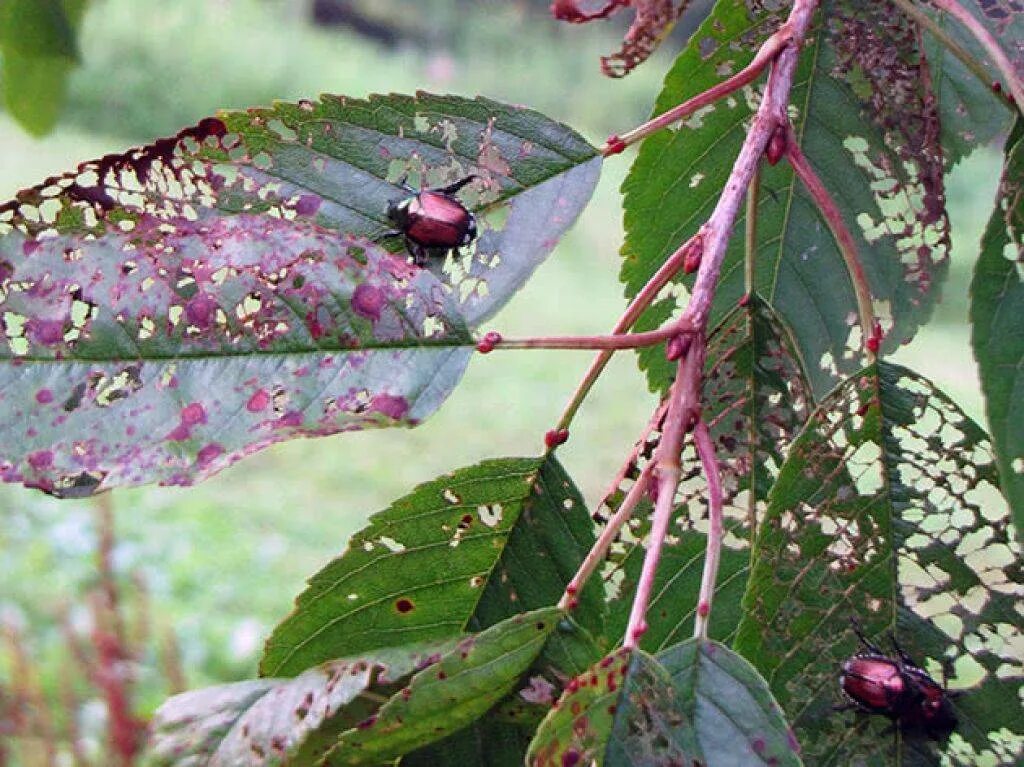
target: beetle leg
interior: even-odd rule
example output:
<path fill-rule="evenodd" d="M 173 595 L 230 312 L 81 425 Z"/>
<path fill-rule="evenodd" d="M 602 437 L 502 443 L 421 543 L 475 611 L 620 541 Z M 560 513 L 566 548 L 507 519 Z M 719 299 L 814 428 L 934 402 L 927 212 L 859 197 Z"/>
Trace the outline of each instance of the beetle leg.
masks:
<path fill-rule="evenodd" d="M 439 188 L 435 190 L 444 194 L 455 194 L 472 181 L 477 179 L 480 177 L 475 174 L 470 174 L 462 179 L 451 184 L 445 187 Z"/>
<path fill-rule="evenodd" d="M 884 655 L 880 647 L 879 647 L 867 638 L 862 629 L 859 620 L 855 617 L 851 617 L 851 627 L 857 637 L 866 648 L 873 653 L 880 655 Z"/>
<path fill-rule="evenodd" d="M 413 241 L 406 237 L 405 243 L 407 249 L 413 257 L 413 261 L 416 266 L 423 267 L 427 264 L 429 255 L 426 249 L 421 245 Z"/>

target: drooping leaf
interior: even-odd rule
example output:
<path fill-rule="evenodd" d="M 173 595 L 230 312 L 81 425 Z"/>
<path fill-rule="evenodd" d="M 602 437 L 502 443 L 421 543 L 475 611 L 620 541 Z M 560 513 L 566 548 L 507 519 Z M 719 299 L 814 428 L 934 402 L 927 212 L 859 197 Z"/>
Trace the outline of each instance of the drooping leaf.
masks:
<path fill-rule="evenodd" d="M 4 0 L 0 5 L 0 82 L 6 111 L 28 131 L 38 136 L 49 132 L 55 124 L 63 106 L 67 77 L 78 61 L 77 30 L 86 7 L 86 0 Z"/>
<path fill-rule="evenodd" d="M 987 437 L 957 406 L 923 379 L 903 368 L 879 362 L 848 380 L 824 401 L 792 448 L 773 491 L 753 555 L 753 565 L 735 648 L 764 674 L 786 712 L 811 763 L 892 765 L 909 764 L 1018 764 L 1024 730 L 1019 698 L 1024 688 L 1024 664 L 1020 650 L 1020 607 L 1024 593 L 1024 578 L 1009 516 L 998 491 L 998 478 Z M 959 724 L 947 742 L 931 741 L 919 733 L 892 733 L 888 719 L 833 711 L 841 702 L 837 673 L 844 659 L 859 649 L 850 622 L 858 619 L 872 636 L 891 630 L 908 653 L 940 681 L 946 663 L 951 688 L 965 692 L 954 701 Z"/>
<path fill-rule="evenodd" d="M 798 747 L 765 683 L 748 663 L 715 641 L 691 640 L 660 653 L 655 659 L 642 651 L 618 650 L 572 681 L 556 707 L 541 725 L 529 750 L 528 763 L 532 767 L 595 764 L 610 767 L 674 765 L 799 765 Z"/>
<path fill-rule="evenodd" d="M 0 304 L 7 344 L 0 354 L 0 378 L 5 412 L 2 477 L 63 496 L 83 495 L 113 487 L 145 483 L 190 484 L 278 440 L 380 426 L 416 424 L 435 410 L 458 381 L 469 358 L 469 336 L 453 300 L 433 274 L 414 268 L 365 240 L 333 234 L 315 226 L 248 214 L 177 220 L 171 233 L 166 223 L 149 216 L 93 241 L 66 234 L 31 240 L 12 230 L 0 239 L 0 266 L 5 271 Z"/>
<path fill-rule="evenodd" d="M 190 483 L 271 442 L 378 425 L 416 424 L 438 407 L 460 378 L 469 354 L 467 327 L 493 313 L 519 288 L 579 213 L 591 194 L 601 162 L 574 132 L 535 113 L 493 102 L 423 95 L 349 100 L 339 97 L 242 113 L 227 113 L 147 147 L 83 164 L 76 171 L 44 182 L 0 207 L 0 310 L 7 343 L 0 353 L 0 385 L 15 422 L 5 441 L 3 477 L 67 495 L 144 482 Z M 478 212 L 482 234 L 473 247 L 418 271 L 381 249 L 403 247 L 386 233 L 388 203 L 407 194 L 397 183 L 410 170 L 429 185 L 474 172 L 478 177 L 465 202 Z"/>
<path fill-rule="evenodd" d="M 916 327 L 928 317 L 947 268 L 948 233 L 943 186 L 944 161 L 939 143 L 935 101 L 915 28 L 888 3 L 835 1 L 821 14 L 802 51 L 792 95 L 794 125 L 800 144 L 839 206 L 856 239 L 873 295 L 884 310 L 887 342 L 892 348 L 913 336 Z M 816 394 L 825 394 L 841 374 L 859 365 L 860 330 L 856 326 L 856 304 L 852 284 L 824 219 L 785 163 L 764 167 L 758 209 L 755 286 L 790 328 Z M 758 84 L 699 112 L 676 129 L 663 131 L 646 139 L 624 185 L 626 237 L 622 275 L 628 296 L 635 295 L 674 250 L 695 233 L 711 212 L 741 144 L 763 86 Z M 734 73 L 750 61 L 758 45 L 784 21 L 789 5 L 721 1 L 670 70 L 654 111 L 661 113 Z M 712 323 L 718 322 L 744 293 L 743 237 L 736 236 L 727 254 L 712 313 Z M 664 322 L 676 307 L 676 297 L 659 300 L 637 326 L 648 330 Z M 651 388 L 665 390 L 668 380 L 651 371 Z"/>
<path fill-rule="evenodd" d="M 746 587 L 750 548 L 757 520 L 763 515 L 769 491 L 788 448 L 810 410 L 810 390 L 789 335 L 764 301 L 755 295 L 727 315 L 709 339 L 704 378 L 703 416 L 709 423 L 722 474 L 726 531 L 710 631 L 714 638 L 729 641 L 740 619 L 739 603 Z M 693 634 L 693 621 L 702 574 L 707 528 L 707 482 L 693 446 L 688 444 L 683 455 L 683 480 L 677 495 L 677 519 L 670 532 L 658 571 L 642 647 L 653 652 L 679 642 Z M 608 636 L 617 640 L 623 635 L 639 577 L 645 548 L 641 545 L 649 531 L 649 503 L 633 517 L 625 547 L 616 559 Z M 659 348 L 648 360 L 652 370 L 665 359 Z"/>
<path fill-rule="evenodd" d="M 529 668 L 563 615 L 557 607 L 521 614 L 495 625 L 478 635 L 466 637 L 437 663 L 416 674 L 408 686 L 391 698 L 376 714 L 343 735 L 324 761 L 325 765 L 376 765 L 391 761 L 416 748 L 437 741 L 462 729 L 480 717 L 512 689 L 519 677 Z"/>
<path fill-rule="evenodd" d="M 370 525 L 352 538 L 347 551 L 313 577 L 291 616 L 278 626 L 268 642 L 260 667 L 265 676 L 291 675 L 332 658 L 356 655 L 377 648 L 447 637 L 490 625 L 522 611 L 555 603 L 594 539 L 589 519 L 580 496 L 553 458 L 491 460 L 424 484 L 370 520 Z M 576 616 L 586 625 L 601 626 L 603 606 L 599 584 L 583 592 Z"/>
<path fill-rule="evenodd" d="M 766 682 L 746 660 L 715 641 L 692 639 L 667 649 L 657 655 L 658 660 L 668 672 L 676 689 L 679 706 L 693 726 L 709 767 L 734 764 L 776 766 L 801 765 L 800 748 Z"/>
<path fill-rule="evenodd" d="M 394 686 L 417 670 L 436 662 L 455 645 L 454 639 L 438 644 L 381 651 L 356 659 L 332 661 L 288 680 L 264 679 L 217 686 L 176 695 L 164 703 L 154 716 L 146 757 L 149 767 L 233 767 L 244 764 L 253 767 L 305 763 L 333 746 L 339 736 L 374 713 L 381 705 L 377 701 L 383 690 L 392 695 Z"/>
<path fill-rule="evenodd" d="M 1006 161 L 994 211 L 984 237 L 971 288 L 972 343 L 978 363 L 988 420 L 1004 492 L 1013 510 L 1018 534 L 1024 529 L 1024 415 L 1019 404 L 1024 400 L 1024 378 L 1021 373 L 1024 362 L 1024 121 L 1019 121 L 1006 147 Z"/>

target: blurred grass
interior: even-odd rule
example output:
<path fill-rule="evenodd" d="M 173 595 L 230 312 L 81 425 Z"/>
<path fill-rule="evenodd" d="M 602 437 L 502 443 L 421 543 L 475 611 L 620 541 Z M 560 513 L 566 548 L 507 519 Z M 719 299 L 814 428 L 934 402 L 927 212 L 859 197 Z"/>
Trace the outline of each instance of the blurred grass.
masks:
<path fill-rule="evenodd" d="M 488 1 L 479 16 L 458 20 L 465 31 L 448 51 L 383 50 L 359 39 L 310 29 L 283 4 L 240 0 L 157 2 L 153 0 L 102 0 L 92 9 L 83 34 L 84 67 L 73 76 L 66 119 L 54 135 L 35 142 L 0 114 L 0 198 L 85 159 L 178 130 L 221 107 L 240 107 L 328 92 L 354 94 L 421 89 L 490 96 L 529 104 L 573 125 L 594 141 L 643 117 L 657 92 L 671 54 L 667 50 L 624 82 L 609 82 L 598 74 L 597 56 L 614 46 L 608 30 L 598 26 L 565 30 L 543 20 L 524 20 L 512 5 Z M 151 587 L 157 624 L 173 628 L 182 640 L 190 684 L 198 685 L 252 674 L 260 638 L 288 611 L 305 578 L 344 547 L 346 539 L 370 514 L 434 475 L 490 456 L 534 454 L 589 361 L 587 354 L 509 352 L 476 359 L 455 395 L 435 417 L 416 430 L 369 432 L 275 446 L 194 489 L 134 489 L 115 494 L 120 535 L 117 562 L 122 571 L 143 570 Z M 53 616 L 60 599 L 72 599 L 91 578 L 92 515 L 88 502 L 59 502 L 17 487 L 0 486 L 0 608 L 32 625 L 34 651 L 43 658 L 50 685 L 60 672 L 62 652 Z M 608 166 L 593 203 L 553 257 L 491 326 L 513 335 L 606 332 L 624 304 L 617 278 L 621 220 L 617 190 L 629 158 Z M 978 418 L 982 410 L 966 320 L 970 270 L 998 178 L 998 153 L 986 150 L 961 165 L 949 183 L 955 247 L 952 274 L 934 321 L 896 359 L 930 377 Z M 619 465 L 653 404 L 630 356 L 623 354 L 605 375 L 579 418 L 562 459 L 591 499 Z M 153 706 L 162 698 L 158 687 L 148 687 L 145 701 Z"/>

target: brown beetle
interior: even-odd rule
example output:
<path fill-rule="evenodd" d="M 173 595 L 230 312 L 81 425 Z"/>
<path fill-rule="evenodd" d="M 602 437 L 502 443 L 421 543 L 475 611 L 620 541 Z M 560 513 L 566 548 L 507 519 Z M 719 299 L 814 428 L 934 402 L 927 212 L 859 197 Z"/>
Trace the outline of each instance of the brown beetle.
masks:
<path fill-rule="evenodd" d="M 901 730 L 922 732 L 934 739 L 941 739 L 950 734 L 958 723 L 950 700 L 951 696 L 944 686 L 940 685 L 912 660 L 892 637 L 896 657 L 888 656 L 865 636 L 855 621 L 852 628 L 865 648 L 843 663 L 840 679 L 840 686 L 855 708 L 867 713 L 888 716 Z"/>
<path fill-rule="evenodd" d="M 470 175 L 446 187 L 417 191 L 402 185 L 411 194 L 405 198 L 390 203 L 387 212 L 388 217 L 404 238 L 406 247 L 417 265 L 424 265 L 431 255 L 443 255 L 450 251 L 471 244 L 478 234 L 476 218 L 455 195 L 461 189 L 478 176 Z"/>

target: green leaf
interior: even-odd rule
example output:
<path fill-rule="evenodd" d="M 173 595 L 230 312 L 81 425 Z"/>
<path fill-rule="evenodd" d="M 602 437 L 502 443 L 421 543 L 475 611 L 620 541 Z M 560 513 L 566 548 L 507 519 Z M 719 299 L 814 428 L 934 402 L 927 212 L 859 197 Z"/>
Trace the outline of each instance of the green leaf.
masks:
<path fill-rule="evenodd" d="M 0 456 L 11 467 L 1 475 L 63 496 L 146 482 L 190 484 L 275 441 L 375 426 L 414 425 L 435 411 L 459 380 L 472 349 L 468 330 L 508 301 L 571 225 L 593 191 L 602 160 L 576 133 L 533 112 L 488 101 L 421 95 L 350 100 L 339 97 L 217 117 L 146 147 L 92 161 L 0 205 L 0 313 L 6 342 L 0 350 L 0 387 L 15 418 L 7 424 Z M 479 217 L 481 236 L 457 256 L 433 259 L 430 269 L 416 269 L 383 249 L 403 247 L 387 230 L 387 204 L 408 194 L 399 183 L 409 170 L 428 185 L 473 173 L 478 177 L 462 194 Z"/>
<path fill-rule="evenodd" d="M 331 658 L 355 655 L 380 647 L 443 638 L 491 624 L 521 612 L 554 603 L 592 543 L 593 535 L 583 501 L 553 457 L 491 460 L 426 483 L 370 519 L 370 525 L 353 537 L 346 552 L 310 579 L 310 587 L 297 599 L 296 611 L 275 630 L 268 643 L 260 668 L 265 675 L 292 675 Z M 583 594 L 577 615 L 584 625 L 601 626 L 603 606 L 599 584 Z M 535 583 L 526 582 L 526 574 L 533 572 Z"/>
<path fill-rule="evenodd" d="M 480 717 L 512 689 L 519 677 L 529 668 L 563 615 L 558 608 L 547 608 L 511 618 L 475 636 L 465 638 L 436 664 L 416 674 L 409 685 L 393 697 L 370 719 L 344 734 L 324 760 L 327 765 L 375 765 L 392 760 L 416 748 L 438 740 L 462 729 Z"/>
<path fill-rule="evenodd" d="M 805 420 L 812 405 L 810 389 L 790 337 L 768 305 L 757 294 L 729 313 L 710 336 L 704 375 L 704 415 L 710 427 L 722 473 L 726 531 L 710 631 L 713 637 L 728 642 L 741 618 L 739 604 L 746 587 L 750 547 L 757 521 L 764 513 L 768 491 L 775 480 L 788 447 Z M 677 518 L 664 548 L 656 579 L 642 648 L 654 652 L 692 636 L 696 601 L 702 575 L 707 523 L 707 493 L 705 476 L 691 444 L 683 452 L 683 481 L 678 495 Z M 642 543 L 649 531 L 649 503 L 635 514 L 625 552 L 617 557 L 608 636 L 617 640 L 623 636 L 645 553 Z M 664 364 L 651 357 L 650 365 Z"/>
<path fill-rule="evenodd" d="M 28 132 L 38 136 L 48 133 L 56 123 L 63 106 L 68 75 L 78 62 L 77 30 L 86 7 L 86 0 L 4 0 L 0 5 L 0 76 L 5 108 Z"/>
<path fill-rule="evenodd" d="M 838 204 L 856 240 L 874 297 L 891 317 L 884 318 L 888 349 L 907 341 L 928 317 L 948 265 L 948 232 L 942 181 L 944 166 L 926 63 L 917 47 L 915 30 L 887 3 L 838 0 L 830 4 L 804 45 L 792 93 L 794 125 L 800 144 Z M 754 285 L 791 329 L 801 359 L 817 395 L 827 393 L 840 375 L 859 365 L 861 333 L 856 324 L 856 302 L 851 281 L 824 219 L 785 163 L 762 168 Z M 762 88 L 758 85 L 705 109 L 676 129 L 663 131 L 646 139 L 623 186 L 627 235 L 621 276 L 629 296 L 635 295 L 674 250 L 694 234 L 711 213 L 743 140 Z M 669 71 L 654 112 L 661 113 L 739 71 L 751 59 L 758 45 L 784 21 L 789 5 L 722 0 Z M 742 236 L 735 236 L 727 253 L 712 312 L 712 323 L 720 322 L 745 292 Z M 682 299 L 664 298 L 645 314 L 637 329 L 649 329 L 667 320 Z M 648 378 L 653 389 L 666 390 L 666 376 L 651 370 Z"/>
<path fill-rule="evenodd" d="M 359 658 L 332 661 L 289 680 L 267 679 L 242 682 L 192 691 L 168 699 L 154 715 L 146 756 L 149 767 L 182 767 L 193 764 L 208 767 L 261 766 L 305 763 L 333 746 L 338 737 L 377 710 L 382 689 L 390 696 L 396 684 L 417 670 L 437 661 L 456 644 L 453 640 L 439 644 L 382 651 Z"/>
<path fill-rule="evenodd" d="M 16 54 L 28 58 L 62 58 L 73 64 L 78 58 L 77 40 L 73 22 L 69 15 L 68 3 L 58 0 L 4 0 L 0 5 L 0 45 L 5 55 Z"/>
<path fill-rule="evenodd" d="M 692 725 L 709 767 L 717 765 L 801 765 L 800 749 L 765 681 L 749 663 L 723 645 L 713 641 L 692 639 L 659 653 L 657 659 L 668 672 L 677 691 L 678 705 Z"/>
<path fill-rule="evenodd" d="M 530 739 L 530 733 L 522 728 L 484 718 L 454 735 L 406 755 L 400 761 L 401 767 L 522 767 Z"/>
<path fill-rule="evenodd" d="M 618 650 L 572 681 L 560 701 L 541 724 L 530 747 L 527 762 L 532 767 L 596 764 L 606 767 L 676 765 L 801 765 L 796 743 L 764 681 L 748 663 L 722 645 L 709 640 L 689 640 L 664 651 L 655 658 L 639 650 Z"/>
<path fill-rule="evenodd" d="M 1006 146 L 1006 161 L 994 211 L 984 237 L 971 288 L 972 341 L 986 402 L 986 412 L 998 463 L 1003 490 L 1013 510 L 1018 533 L 1024 530 L 1024 416 L 1019 405 L 1024 399 L 1024 378 L 1021 373 L 1024 363 L 1024 253 L 1024 121 L 1019 120 Z"/>
<path fill-rule="evenodd" d="M 1016 648 L 1024 578 L 1009 516 L 998 490 L 998 477 L 987 437 L 979 427 L 927 381 L 903 368 L 879 362 L 848 380 L 823 402 L 792 447 L 772 494 L 756 545 L 742 621 L 734 647 L 763 673 L 791 721 L 809 762 L 820 764 L 1014 764 L 1024 727 L 1019 708 L 1024 686 L 1024 662 Z M 948 664 L 950 688 L 966 693 L 954 701 L 959 724 L 947 743 L 932 741 L 917 733 L 888 735 L 889 721 L 883 717 L 835 713 L 833 706 L 842 702 L 837 677 L 842 662 L 859 649 L 850 619 L 860 620 L 872 636 L 891 630 L 908 653 L 938 680 Z"/>

